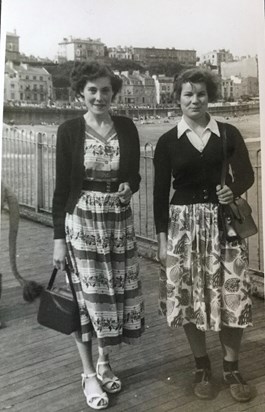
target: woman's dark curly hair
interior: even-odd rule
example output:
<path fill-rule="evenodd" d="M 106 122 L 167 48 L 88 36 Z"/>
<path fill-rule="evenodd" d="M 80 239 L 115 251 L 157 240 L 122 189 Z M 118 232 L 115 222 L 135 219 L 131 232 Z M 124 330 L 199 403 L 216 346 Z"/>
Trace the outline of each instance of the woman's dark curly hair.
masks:
<path fill-rule="evenodd" d="M 187 69 L 183 71 L 179 74 L 174 77 L 173 88 L 174 86 L 174 95 L 177 101 L 179 102 L 182 89 L 183 83 L 204 83 L 206 86 L 209 102 L 215 101 L 218 97 L 219 93 L 219 80 L 218 76 L 209 70 L 196 68 L 190 68 L 192 69 Z"/>
<path fill-rule="evenodd" d="M 74 68 L 71 73 L 70 79 L 72 88 L 75 92 L 77 96 L 83 96 L 83 90 L 87 82 L 87 81 L 91 81 L 100 78 L 105 77 L 109 78 L 112 87 L 113 95 L 113 100 L 122 87 L 122 80 L 119 76 L 115 75 L 109 66 L 94 61 L 92 62 L 83 62 L 75 64 Z"/>

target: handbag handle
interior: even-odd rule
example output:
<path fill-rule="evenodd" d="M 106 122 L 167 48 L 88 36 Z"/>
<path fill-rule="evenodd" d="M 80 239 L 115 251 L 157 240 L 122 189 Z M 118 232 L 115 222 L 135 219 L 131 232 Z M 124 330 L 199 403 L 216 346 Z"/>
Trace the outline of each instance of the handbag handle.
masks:
<path fill-rule="evenodd" d="M 68 265 L 66 263 L 65 265 L 65 270 L 69 283 L 74 299 L 77 301 L 76 295 L 73 284 L 70 270 Z M 58 270 L 55 266 L 52 273 L 52 274 L 47 287 L 47 290 L 51 290 L 55 280 L 55 278 L 58 272 Z"/>

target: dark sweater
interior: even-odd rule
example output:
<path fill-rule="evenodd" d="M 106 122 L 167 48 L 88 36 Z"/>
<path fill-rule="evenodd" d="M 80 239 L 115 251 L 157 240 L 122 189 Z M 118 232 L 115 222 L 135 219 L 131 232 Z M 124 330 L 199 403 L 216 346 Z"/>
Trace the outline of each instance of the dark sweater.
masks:
<path fill-rule="evenodd" d="M 65 218 L 66 212 L 72 213 L 80 196 L 82 188 L 84 176 L 84 151 L 85 129 L 85 121 L 83 116 L 65 122 L 59 126 L 57 133 L 56 154 L 56 184 L 53 199 L 53 209 L 52 207 L 54 230 L 54 239 L 65 238 Z M 139 189 L 140 178 L 139 171 L 140 148 L 138 132 L 132 120 L 128 118 L 119 116 L 112 116 L 113 123 L 118 136 L 120 151 L 119 183 L 128 182 L 133 193 Z"/>
<path fill-rule="evenodd" d="M 154 160 L 155 172 L 154 197 L 154 213 L 156 229 L 157 233 L 163 232 L 167 233 L 168 228 L 169 210 L 169 198 L 171 179 L 173 176 L 173 188 L 175 191 L 170 203 L 178 205 L 201 203 L 218 203 L 218 199 L 216 193 L 216 186 L 220 184 L 223 154 L 222 143 L 222 138 L 212 133 L 210 138 L 202 153 L 197 150 L 190 142 L 186 134 L 182 135 L 178 140 L 177 135 L 177 127 L 175 127 L 160 137 L 155 150 Z M 231 189 L 235 197 L 239 196 L 247 190 L 254 182 L 254 175 L 245 143 L 238 129 L 229 124 L 225 124 L 227 135 L 227 161 L 228 165 L 226 177 L 226 183 Z M 224 123 L 218 122 L 219 130 L 222 130 Z M 229 163 L 231 168 L 232 176 L 229 172 Z"/>

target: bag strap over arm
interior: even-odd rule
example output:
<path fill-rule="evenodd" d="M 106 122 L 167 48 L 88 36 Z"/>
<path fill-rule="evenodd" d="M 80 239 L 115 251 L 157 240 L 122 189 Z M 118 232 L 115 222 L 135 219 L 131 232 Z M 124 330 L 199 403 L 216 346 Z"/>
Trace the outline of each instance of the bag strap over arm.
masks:
<path fill-rule="evenodd" d="M 68 265 L 66 263 L 65 265 L 65 270 L 69 283 L 70 288 L 72 292 L 74 298 L 77 302 L 76 293 L 73 284 L 70 270 Z M 57 276 L 58 269 L 55 267 L 53 270 L 52 274 L 47 287 L 48 290 L 51 290 L 55 280 L 56 274 Z"/>
<path fill-rule="evenodd" d="M 222 126 L 221 134 L 222 138 L 223 159 L 221 174 L 221 187 L 223 188 L 225 184 L 226 175 L 227 167 L 227 140 L 226 127 L 224 123 Z"/>

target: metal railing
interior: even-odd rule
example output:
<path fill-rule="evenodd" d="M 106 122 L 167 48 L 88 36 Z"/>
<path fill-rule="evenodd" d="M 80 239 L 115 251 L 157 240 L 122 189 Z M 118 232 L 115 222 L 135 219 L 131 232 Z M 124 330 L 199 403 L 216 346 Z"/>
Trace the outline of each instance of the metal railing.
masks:
<path fill-rule="evenodd" d="M 51 213 L 52 205 L 52 199 L 55 183 L 55 153 L 56 135 L 52 133 L 33 132 L 32 130 L 21 130 L 15 127 L 4 126 L 2 144 L 2 178 L 5 183 L 12 187 L 18 197 L 20 205 L 27 207 L 39 214 L 44 212 Z M 148 143 L 141 150 L 141 156 L 140 171 L 142 178 L 140 189 L 133 197 L 132 204 L 134 215 L 136 233 L 139 239 L 155 245 L 155 230 L 153 214 L 153 205 L 152 196 L 154 176 L 153 162 L 154 148 L 152 144 Z M 263 252 L 261 189 L 261 155 L 259 146 L 252 150 L 250 143 L 248 146 L 252 163 L 255 173 L 255 183 L 247 194 L 248 200 L 253 210 L 253 214 L 259 229 L 259 233 L 249 239 L 249 255 L 251 267 L 257 272 L 264 273 Z M 252 139 L 256 144 L 259 139 Z"/>

